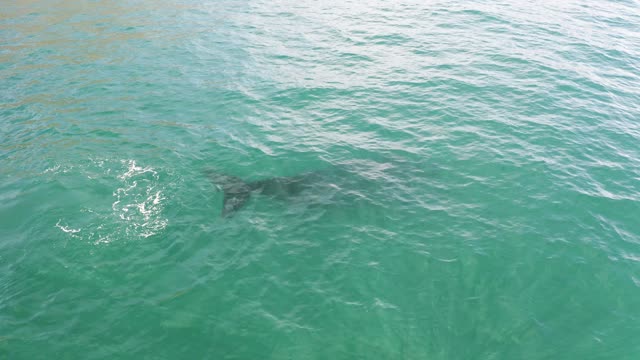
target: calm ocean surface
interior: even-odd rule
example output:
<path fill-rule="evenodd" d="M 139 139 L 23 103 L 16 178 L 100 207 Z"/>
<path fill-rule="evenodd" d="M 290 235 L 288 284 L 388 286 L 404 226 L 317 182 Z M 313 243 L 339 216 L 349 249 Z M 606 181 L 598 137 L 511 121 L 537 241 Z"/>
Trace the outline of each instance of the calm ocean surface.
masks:
<path fill-rule="evenodd" d="M 640 347 L 640 5 L 638 1 L 329 1 L 240 0 L 220 1 L 29 1 L 3 1 L 0 12 L 0 359 L 638 359 Z M 286 178 L 308 173 L 303 191 L 270 195 L 257 190 L 231 215 L 221 217 L 225 185 L 221 173 L 241 188 L 248 183 L 281 184 Z"/>

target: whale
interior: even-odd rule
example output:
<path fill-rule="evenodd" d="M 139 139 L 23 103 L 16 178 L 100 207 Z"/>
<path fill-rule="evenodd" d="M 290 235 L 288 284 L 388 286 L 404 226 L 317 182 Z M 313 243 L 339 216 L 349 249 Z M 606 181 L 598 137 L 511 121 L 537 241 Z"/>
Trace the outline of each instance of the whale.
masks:
<path fill-rule="evenodd" d="M 252 181 L 246 181 L 238 177 L 209 170 L 206 173 L 210 180 L 216 187 L 223 192 L 223 204 L 221 214 L 222 217 L 230 217 L 245 206 L 253 194 L 259 194 L 281 199 L 297 195 L 313 186 L 314 179 L 319 176 L 319 172 L 308 172 L 288 177 L 274 177 Z"/>
<path fill-rule="evenodd" d="M 416 176 L 421 176 L 432 170 L 421 168 L 410 168 L 397 166 L 398 162 L 384 162 L 362 161 L 354 160 L 328 166 L 324 166 L 289 176 L 279 176 L 262 178 L 258 174 L 256 180 L 246 180 L 239 177 L 222 172 L 215 168 L 207 168 L 203 170 L 206 175 L 216 188 L 223 193 L 221 217 L 231 217 L 244 207 L 254 195 L 259 196 L 265 196 L 273 199 L 282 200 L 295 204 L 313 207 L 320 206 L 348 206 L 364 200 L 371 201 L 369 197 L 370 193 L 380 191 L 385 188 L 397 184 L 408 174 L 412 173 Z"/>

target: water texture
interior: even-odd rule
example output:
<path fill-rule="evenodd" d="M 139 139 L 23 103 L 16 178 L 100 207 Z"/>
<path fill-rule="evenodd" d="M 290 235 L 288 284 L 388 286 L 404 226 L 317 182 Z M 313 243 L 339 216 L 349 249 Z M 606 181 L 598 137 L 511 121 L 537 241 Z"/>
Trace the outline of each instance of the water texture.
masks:
<path fill-rule="evenodd" d="M 311 1 L 307 0 L 151 1 L 3 1 L 0 12 L 0 359 L 637 359 L 640 349 L 640 6 L 637 1 Z M 225 186 L 210 174 L 223 174 L 241 184 L 261 184 L 275 191 L 255 190 L 231 216 L 222 216 Z M 296 179 L 299 174 L 313 174 L 299 192 L 270 179 Z"/>

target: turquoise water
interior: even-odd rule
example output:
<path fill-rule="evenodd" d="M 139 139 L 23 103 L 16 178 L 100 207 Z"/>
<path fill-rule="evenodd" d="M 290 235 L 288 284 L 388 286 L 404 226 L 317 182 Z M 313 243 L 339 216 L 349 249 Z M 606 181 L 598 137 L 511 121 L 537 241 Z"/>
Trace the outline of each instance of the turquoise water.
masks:
<path fill-rule="evenodd" d="M 0 23 L 0 359 L 636 359 L 640 349 L 640 6 L 637 1 L 484 1 L 464 3 L 449 1 L 119 1 L 115 2 L 42 0 L 3 3 Z M 210 174 L 226 174 L 249 183 L 308 174 L 303 191 L 273 195 L 256 192 L 230 216 L 222 216 L 224 186 Z"/>

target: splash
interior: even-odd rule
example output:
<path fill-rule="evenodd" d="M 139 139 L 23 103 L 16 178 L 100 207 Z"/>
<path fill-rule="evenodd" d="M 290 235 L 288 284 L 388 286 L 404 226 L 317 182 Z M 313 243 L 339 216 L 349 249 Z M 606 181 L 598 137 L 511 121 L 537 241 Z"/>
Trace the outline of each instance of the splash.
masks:
<path fill-rule="evenodd" d="M 135 160 L 121 161 L 126 167 L 126 171 L 116 178 L 120 181 L 122 186 L 116 189 L 113 194 L 115 200 L 112 205 L 113 214 L 117 216 L 121 222 L 125 223 L 125 232 L 127 236 L 132 236 L 146 238 L 154 235 L 163 230 L 167 224 L 167 220 L 162 217 L 164 195 L 158 172 L 150 166 L 138 166 Z"/>
<path fill-rule="evenodd" d="M 113 186 L 112 197 L 109 207 L 105 206 L 105 202 L 96 200 L 92 205 L 78 210 L 80 215 L 74 218 L 66 219 L 60 219 L 55 226 L 69 236 L 97 244 L 110 243 L 114 241 L 146 238 L 158 234 L 166 228 L 168 221 L 163 215 L 165 203 L 165 189 L 158 171 L 149 165 L 141 166 L 134 160 L 122 160 L 115 162 L 102 159 L 92 159 L 87 166 L 77 166 L 75 176 L 80 175 L 84 182 L 89 182 L 85 188 L 92 189 L 94 182 L 104 185 Z M 69 225 L 70 223 L 82 225 Z"/>

